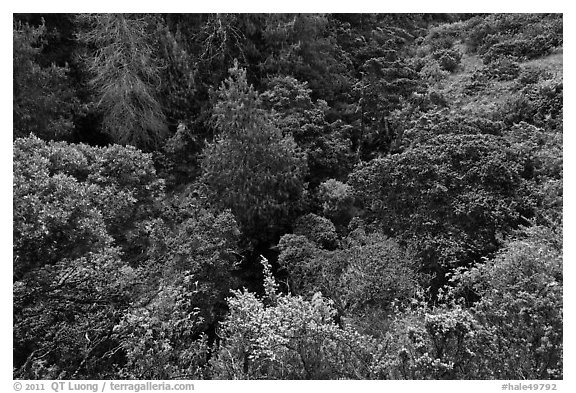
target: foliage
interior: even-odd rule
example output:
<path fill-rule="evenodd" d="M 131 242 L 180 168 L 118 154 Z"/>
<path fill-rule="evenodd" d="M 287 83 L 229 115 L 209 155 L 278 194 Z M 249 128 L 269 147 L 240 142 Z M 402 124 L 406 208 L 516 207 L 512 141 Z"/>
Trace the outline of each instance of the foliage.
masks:
<path fill-rule="evenodd" d="M 158 100 L 162 105 L 162 109 L 166 116 L 167 123 L 172 126 L 180 124 L 193 124 L 192 109 L 197 89 L 195 78 L 197 71 L 195 60 L 188 50 L 180 31 L 173 33 L 163 21 L 158 18 L 153 36 L 155 41 L 152 54 L 158 64 L 158 77 L 162 82 L 157 89 Z"/>
<path fill-rule="evenodd" d="M 562 378 L 562 281 L 562 248 L 561 231 L 544 227 L 532 227 L 527 229 L 525 235 L 509 242 L 503 250 L 493 259 L 455 277 L 460 287 L 472 290 L 482 299 L 473 306 L 472 310 L 479 320 L 490 329 L 494 343 L 490 348 L 494 352 L 487 353 L 486 357 L 491 363 L 492 378 L 529 379 L 553 379 Z"/>
<path fill-rule="evenodd" d="M 139 236 L 140 223 L 145 221 L 155 214 L 155 202 L 163 196 L 163 183 L 157 177 L 149 155 L 128 147 L 115 146 L 100 148 L 56 142 L 45 143 L 34 137 L 15 140 L 14 145 L 14 229 L 15 275 L 31 266 L 40 263 L 50 263 L 64 257 L 78 257 L 89 251 L 97 251 L 113 241 L 127 252 L 127 256 L 140 253 Z"/>
<path fill-rule="evenodd" d="M 446 23 L 430 27 L 425 37 L 422 37 L 420 47 L 425 48 L 423 52 L 432 53 L 437 51 L 448 50 L 454 47 L 454 44 L 461 39 L 463 32 L 463 26 L 464 22 L 457 22 L 453 23 Z"/>
<path fill-rule="evenodd" d="M 203 171 L 202 178 L 218 206 L 231 209 L 246 236 L 253 237 L 258 233 L 267 233 L 271 236 L 291 218 L 297 210 L 304 191 L 303 177 L 306 172 L 306 160 L 295 144 L 291 135 L 284 136 L 281 130 L 276 128 L 267 112 L 259 108 L 260 102 L 254 89 L 247 84 L 245 71 L 235 67 L 230 69 L 231 76 L 221 87 L 217 95 L 218 100 L 214 108 L 214 123 L 220 134 L 215 142 L 208 145 L 203 154 L 202 167 Z"/>
<path fill-rule="evenodd" d="M 424 303 L 418 305 L 416 310 L 400 314 L 393 322 L 387 337 L 387 341 L 390 345 L 389 349 L 373 367 L 381 377 L 393 379 L 430 379 L 434 380 L 447 379 L 479 379 L 484 378 L 475 362 L 479 356 L 475 351 L 481 349 L 477 346 L 483 344 L 484 336 L 479 324 L 468 310 L 456 305 L 449 308 L 428 309 Z"/>
<path fill-rule="evenodd" d="M 488 66 L 482 70 L 482 74 L 486 76 L 489 79 L 495 79 L 499 81 L 507 81 L 516 79 L 520 74 L 520 66 L 509 57 L 501 57 L 496 60 L 488 64 Z"/>
<path fill-rule="evenodd" d="M 444 109 L 437 111 L 431 111 L 424 113 L 419 116 L 414 116 L 408 124 L 402 136 L 402 147 L 405 149 L 411 146 L 415 146 L 425 144 L 432 139 L 440 135 L 450 134 L 459 135 L 490 135 L 499 136 L 503 135 L 504 125 L 502 121 L 497 121 L 476 116 L 460 114 L 453 114 L 448 109 Z"/>
<path fill-rule="evenodd" d="M 255 57 L 259 59 L 257 43 L 261 38 L 264 21 L 262 15 L 254 14 L 247 14 L 215 13 L 217 14 L 199 15 L 195 18 L 189 18 L 186 14 L 181 23 L 182 31 L 190 29 L 189 36 L 194 52 L 198 57 L 198 64 L 201 81 L 213 86 L 217 85 L 222 79 L 226 77 L 227 71 L 237 59 L 244 65 L 248 65 L 250 58 Z"/>
<path fill-rule="evenodd" d="M 334 323 L 335 311 L 330 301 L 317 294 L 308 301 L 299 296 L 277 295 L 273 304 L 267 306 L 252 293 L 238 291 L 229 299 L 230 313 L 220 330 L 221 343 L 210 361 L 214 379 L 260 379 L 264 378 L 285 379 L 323 379 L 332 378 L 337 375 L 341 378 L 366 378 L 369 374 L 370 356 L 370 339 L 349 329 L 339 327 Z"/>
<path fill-rule="evenodd" d="M 326 15 L 304 14 L 273 14 L 267 18 L 263 33 L 263 37 L 271 53 L 260 66 L 268 74 L 277 74 L 290 75 L 301 81 L 307 82 L 314 97 L 321 97 L 328 102 L 332 102 L 337 97 L 349 90 L 352 84 L 352 79 L 350 73 L 351 61 L 345 52 L 337 45 L 330 29 L 330 18 Z"/>
<path fill-rule="evenodd" d="M 297 235 L 286 235 L 281 238 L 279 245 L 280 252 L 279 263 L 289 273 L 289 288 L 293 293 L 309 297 L 318 292 L 332 299 L 340 314 L 354 319 L 349 322 L 361 331 L 368 331 L 372 334 L 379 335 L 380 323 L 384 315 L 405 306 L 418 286 L 419 279 L 412 255 L 401 247 L 394 241 L 377 234 L 366 234 L 361 226 L 344 239 L 341 248 L 331 251 L 321 249 L 305 237 Z"/>
<path fill-rule="evenodd" d="M 174 296 L 178 299 L 172 307 L 167 309 L 169 317 L 158 315 L 155 309 L 150 310 L 146 308 L 133 310 L 127 313 L 115 328 L 116 333 L 123 339 L 120 347 L 125 353 L 126 361 L 115 376 L 125 379 L 202 379 L 207 362 L 208 345 L 206 336 L 197 337 L 201 328 L 197 326 L 194 313 L 185 313 L 186 308 L 179 308 L 182 294 L 173 289 L 165 291 L 162 295 L 161 300 Z"/>
<path fill-rule="evenodd" d="M 139 229 L 154 213 L 154 202 L 163 195 L 162 182 L 157 179 L 149 156 L 132 148 L 116 146 L 100 148 L 56 142 L 46 143 L 35 137 L 17 139 L 14 143 L 14 278 L 15 314 L 15 348 L 16 364 L 23 376 L 38 378 L 57 377 L 62 371 L 67 377 L 78 376 L 94 377 L 110 371 L 106 363 L 116 352 L 109 352 L 117 345 L 112 330 L 123 309 L 127 307 L 132 295 L 130 288 L 134 280 L 133 268 L 126 261 L 141 253 L 144 245 Z M 122 246 L 126 252 L 124 256 L 115 246 Z"/>
<path fill-rule="evenodd" d="M 512 146 L 508 145 L 503 138 L 492 135 L 472 135 L 442 134 L 428 139 L 426 143 L 409 148 L 402 153 L 375 160 L 356 169 L 350 181 L 365 209 L 367 218 L 374 221 L 386 234 L 397 237 L 413 245 L 421 257 L 434 269 L 472 262 L 476 258 L 484 256 L 498 248 L 498 237 L 508 232 L 522 222 L 522 216 L 532 215 L 533 203 L 521 175 L 523 156 Z"/>
<path fill-rule="evenodd" d="M 341 277 L 341 284 L 343 288 L 345 303 L 351 312 L 363 310 L 376 309 L 391 310 L 412 298 L 416 290 L 418 277 L 415 272 L 414 261 L 409 253 L 402 249 L 395 241 L 373 233 L 360 240 L 362 244 L 352 244 L 346 251 L 348 263 L 346 268 Z"/>
<path fill-rule="evenodd" d="M 405 61 L 401 59 L 395 59 L 393 54 L 390 58 L 385 57 L 368 60 L 362 67 L 365 76 L 353 87 L 356 95 L 358 104 L 358 110 L 361 114 L 361 132 L 358 143 L 361 151 L 360 157 L 364 159 L 373 157 L 375 152 L 388 152 L 392 143 L 396 136 L 387 119 L 394 110 L 401 108 L 402 101 L 421 89 L 422 83 L 417 72 Z"/>
<path fill-rule="evenodd" d="M 444 305 L 431 308 L 424 302 L 416 302 L 413 310 L 398 314 L 392 325 L 387 339 L 391 346 L 386 354 L 380 357 L 374 368 L 380 376 L 396 379 L 553 379 L 562 378 L 562 279 L 561 242 L 558 232 L 542 227 L 531 227 L 520 238 L 510 241 L 496 257 L 453 276 L 452 281 L 457 287 L 448 290 Z M 480 300 L 470 307 L 463 306 L 460 296 L 468 296 L 471 290 Z"/>
<path fill-rule="evenodd" d="M 165 116 L 154 92 L 155 86 L 160 84 L 159 68 L 154 59 L 150 41 L 149 23 L 146 18 L 133 15 L 115 14 L 82 15 L 81 21 L 89 26 L 79 36 L 80 40 L 96 49 L 95 53 L 87 59 L 89 69 L 93 76 L 90 82 L 97 92 L 99 105 L 104 114 L 103 125 L 104 130 L 113 137 L 114 141 L 121 144 L 128 144 L 145 149 L 156 148 L 164 138 L 167 130 Z"/>
<path fill-rule="evenodd" d="M 287 77 L 276 76 L 269 79 L 266 84 L 267 88 L 260 96 L 264 108 L 275 112 L 275 122 L 284 133 L 290 133 L 299 147 L 306 153 L 309 170 L 308 180 L 311 185 L 315 186 L 327 177 L 341 177 L 353 167 L 354 157 L 351 151 L 350 128 L 341 121 L 328 122 L 327 117 L 329 108 L 326 102 L 322 100 L 313 101 L 310 96 L 312 92 L 306 83 L 302 83 L 292 77 Z"/>
<path fill-rule="evenodd" d="M 547 70 L 536 67 L 524 67 L 520 72 L 518 79 L 519 86 L 524 86 L 528 85 L 535 84 L 542 80 L 549 80 L 554 76 L 549 72 Z"/>
<path fill-rule="evenodd" d="M 540 83 L 525 86 L 506 108 L 499 111 L 494 115 L 501 118 L 505 123 L 510 125 L 522 122 L 526 122 L 542 128 L 553 130 L 562 130 L 563 102 L 563 84 L 561 80 L 554 78 Z"/>
<path fill-rule="evenodd" d="M 531 59 L 541 57 L 549 54 L 558 43 L 557 38 L 549 35 L 547 36 L 539 35 L 528 39 L 519 39 L 508 42 L 500 42 L 492 45 L 483 56 L 483 61 L 486 63 L 490 63 L 502 57 L 512 57 L 518 59 Z"/>
<path fill-rule="evenodd" d="M 427 62 L 420 70 L 419 73 L 424 79 L 429 81 L 438 82 L 443 80 L 447 78 L 449 74 L 449 72 L 443 69 L 438 62 L 434 61 Z"/>
<path fill-rule="evenodd" d="M 156 153 L 155 160 L 158 171 L 166 181 L 166 185 L 168 190 L 178 189 L 185 185 L 192 183 L 200 175 L 199 153 L 202 149 L 203 143 L 197 134 L 181 122 L 177 126 L 176 131 L 172 136 L 165 141 L 161 152 Z"/>
<path fill-rule="evenodd" d="M 436 51 L 432 53 L 432 58 L 438 61 L 438 63 L 443 70 L 450 72 L 454 72 L 457 68 L 460 62 L 462 55 L 458 50 L 450 49 L 442 49 Z"/>
<path fill-rule="evenodd" d="M 54 263 L 42 265 L 29 271 L 14 283 L 14 338 L 15 376 L 26 379 L 93 378 L 114 375 L 114 367 L 120 360 L 117 354 L 118 341 L 113 329 L 131 300 L 131 290 L 135 277 L 133 269 L 120 260 L 118 250 L 107 248 L 74 259 L 65 257 Z"/>
<path fill-rule="evenodd" d="M 148 252 L 149 258 L 141 269 L 144 282 L 151 286 L 153 291 L 159 288 L 163 293 L 163 286 L 173 287 L 180 291 L 188 303 L 188 314 L 196 306 L 198 315 L 202 319 L 204 328 L 219 318 L 224 300 L 229 294 L 230 288 L 234 287 L 232 273 L 238 263 L 236 255 L 238 238 L 240 234 L 235 219 L 229 211 L 216 214 L 204 208 L 193 201 L 187 207 L 186 216 L 182 217 L 171 228 L 169 222 L 159 222 L 151 230 L 152 243 Z"/>
<path fill-rule="evenodd" d="M 545 55 L 553 48 L 562 45 L 562 14 L 493 14 L 488 16 L 479 16 L 468 21 L 465 36 L 465 41 L 469 49 L 484 57 L 486 64 L 501 56 L 511 56 L 517 59 L 528 59 Z"/>
<path fill-rule="evenodd" d="M 310 213 L 297 219 L 294 224 L 294 234 L 304 236 L 315 243 L 319 246 L 326 249 L 334 249 L 337 245 L 337 238 L 336 229 L 331 221 L 323 217 Z"/>
<path fill-rule="evenodd" d="M 15 22 L 13 31 L 13 137 L 24 137 L 32 133 L 44 139 L 54 139 L 59 140 L 68 137 L 74 128 L 73 117 L 78 105 L 78 101 L 68 76 L 70 69 L 66 66 L 58 66 L 54 63 L 48 66 L 41 65 L 41 54 L 46 42 L 47 31 L 44 24 L 37 27 Z"/>
<path fill-rule="evenodd" d="M 318 255 L 322 253 L 317 245 L 303 235 L 285 234 L 279 241 L 278 246 L 280 253 L 278 260 L 279 265 L 288 272 L 289 279 L 288 284 L 289 291 L 295 294 L 306 295 L 310 295 L 320 290 L 326 286 L 326 281 L 330 282 L 334 280 L 333 275 L 323 276 L 326 269 L 336 263 L 333 263 L 325 267 L 319 263 Z"/>
<path fill-rule="evenodd" d="M 13 377 L 23 379 L 557 379 L 563 378 L 562 232 L 563 216 L 563 95 L 562 14 L 211 14 L 15 14 L 13 28 L 14 108 L 13 177 Z"/>
<path fill-rule="evenodd" d="M 319 185 L 318 190 L 318 195 L 319 199 L 322 204 L 323 214 L 337 225 L 343 226 L 347 226 L 349 221 L 355 214 L 355 210 L 353 205 L 354 201 L 353 191 L 350 186 L 335 179 L 329 179 Z"/>

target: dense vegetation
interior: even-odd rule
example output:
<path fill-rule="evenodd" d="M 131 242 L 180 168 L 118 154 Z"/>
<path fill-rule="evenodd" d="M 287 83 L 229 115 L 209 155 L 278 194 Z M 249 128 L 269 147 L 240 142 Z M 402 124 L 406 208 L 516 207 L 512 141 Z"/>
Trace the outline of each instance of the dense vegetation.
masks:
<path fill-rule="evenodd" d="M 557 379 L 563 378 L 562 215 L 562 118 L 563 114 L 562 15 L 552 14 L 338 14 L 334 15 L 240 14 L 19 14 L 14 16 L 13 240 L 14 378 L 35 379 Z"/>

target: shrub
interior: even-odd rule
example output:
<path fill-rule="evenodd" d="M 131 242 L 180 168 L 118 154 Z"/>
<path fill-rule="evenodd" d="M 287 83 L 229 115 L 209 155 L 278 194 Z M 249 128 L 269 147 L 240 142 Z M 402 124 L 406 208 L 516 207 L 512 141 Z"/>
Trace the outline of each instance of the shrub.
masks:
<path fill-rule="evenodd" d="M 470 269 L 459 272 L 451 278 L 453 286 L 442 298 L 444 305 L 431 307 L 418 296 L 414 299 L 413 309 L 398 314 L 389 327 L 383 351 L 373 358 L 373 371 L 379 378 L 386 377 L 396 379 L 531 379 L 538 380 L 561 379 L 563 362 L 562 325 L 562 240 L 559 231 L 543 227 L 531 227 L 507 244 L 495 257 Z M 471 292 L 475 295 L 476 302 L 466 308 L 463 296 L 469 298 Z"/>
<path fill-rule="evenodd" d="M 524 122 L 543 128 L 550 130 L 558 131 L 562 130 L 563 118 L 563 82 L 555 78 L 533 85 L 528 85 L 504 108 L 500 111 L 494 114 L 494 117 L 505 122 L 508 125 Z"/>
<path fill-rule="evenodd" d="M 212 368 L 212 379 L 331 379 L 341 378 L 356 379 L 367 379 L 371 373 L 370 367 L 373 343 L 371 339 L 345 327 L 339 327 L 334 320 L 336 312 L 330 301 L 317 293 L 309 300 L 305 300 L 301 297 L 267 292 L 265 299 L 258 299 L 253 293 L 236 291 L 229 301 L 230 313 L 219 332 L 221 340 L 210 361 Z M 268 275 L 267 280 L 273 281 L 272 277 Z"/>
<path fill-rule="evenodd" d="M 502 56 L 510 56 L 518 60 L 533 58 L 545 55 L 552 48 L 562 45 L 563 40 L 562 35 L 562 14 L 492 14 L 485 16 L 478 16 L 467 21 L 465 41 L 469 50 L 483 56 L 486 64 Z"/>
<path fill-rule="evenodd" d="M 462 55 L 458 50 L 449 49 L 439 50 L 431 54 L 433 58 L 438 61 L 439 64 L 442 69 L 451 73 L 456 70 L 460 62 Z"/>
<path fill-rule="evenodd" d="M 541 68 L 537 67 L 524 67 L 521 71 L 518 77 L 518 84 L 520 87 L 524 87 L 527 85 L 535 84 L 543 80 L 547 80 L 551 79 L 553 75 L 549 72 Z"/>
<path fill-rule="evenodd" d="M 563 344 L 562 289 L 562 243 L 560 231 L 543 227 L 528 228 L 518 239 L 510 241 L 502 251 L 493 259 L 455 277 L 461 289 L 473 290 L 481 299 L 470 309 L 489 334 L 493 344 L 486 347 L 482 357 L 489 367 L 493 378 L 502 379 L 562 379 Z"/>
<path fill-rule="evenodd" d="M 505 57 L 510 57 L 519 60 L 527 60 L 545 56 L 550 53 L 553 48 L 556 41 L 553 37 L 549 36 L 538 35 L 538 36 L 525 39 L 515 39 L 508 41 L 495 43 L 489 47 L 482 57 L 484 63 L 487 64 L 496 61 L 500 58 Z"/>
<path fill-rule="evenodd" d="M 475 351 L 479 349 L 479 343 L 484 343 L 485 334 L 471 312 L 459 306 L 449 308 L 428 309 L 421 304 L 417 310 L 401 314 L 391 324 L 387 339 L 388 349 L 373 367 L 378 374 L 387 376 L 392 379 L 428 380 L 453 379 L 478 379 L 487 378 L 486 370 L 477 365 L 479 355 Z M 480 361 L 488 361 L 483 357 Z"/>
<path fill-rule="evenodd" d="M 520 74 L 520 66 L 516 62 L 512 60 L 508 57 L 500 57 L 487 65 L 481 72 L 486 75 L 488 79 L 494 79 L 500 81 L 508 81 L 516 79 Z"/>
<path fill-rule="evenodd" d="M 428 61 L 425 65 L 420 71 L 419 73 L 423 78 L 431 81 L 438 82 L 442 80 L 448 78 L 449 72 L 443 69 L 437 61 Z"/>
<path fill-rule="evenodd" d="M 382 336 L 385 331 L 390 315 L 407 307 L 419 287 L 420 276 L 417 272 L 416 261 L 412 253 L 400 247 L 396 241 L 377 234 L 369 234 L 350 242 L 349 247 L 339 252 L 341 258 L 346 259 L 346 266 L 339 279 L 339 290 L 340 298 L 337 303 L 341 306 L 350 324 L 359 331 L 376 337 Z"/>

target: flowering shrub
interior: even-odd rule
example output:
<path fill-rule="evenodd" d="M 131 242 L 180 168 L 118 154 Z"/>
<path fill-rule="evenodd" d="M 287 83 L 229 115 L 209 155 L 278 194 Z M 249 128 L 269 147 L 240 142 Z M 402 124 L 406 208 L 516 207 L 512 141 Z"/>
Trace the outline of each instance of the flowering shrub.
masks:
<path fill-rule="evenodd" d="M 397 315 L 387 334 L 388 350 L 378 357 L 373 370 L 379 377 L 420 379 L 562 379 L 563 348 L 562 337 L 562 270 L 561 237 L 553 230 L 542 227 L 532 227 L 516 240 L 511 241 L 496 257 L 468 270 L 464 270 L 454 276 L 452 281 L 455 286 L 442 296 L 445 303 L 439 306 L 431 307 L 415 298 L 412 310 Z M 478 300 L 468 308 L 463 305 L 465 297 L 470 298 L 473 293 Z"/>
<path fill-rule="evenodd" d="M 367 378 L 370 374 L 371 353 L 370 348 L 372 344 L 370 339 L 344 327 L 339 327 L 334 320 L 336 313 L 330 301 L 317 292 L 309 301 L 299 296 L 280 295 L 267 291 L 267 298 L 260 299 L 250 292 L 235 291 L 234 296 L 229 299 L 230 314 L 222 325 L 219 334 L 221 341 L 211 360 L 213 378 L 222 379 L 259 379 L 263 378 L 290 379 Z M 273 304 L 265 305 L 265 299 L 271 300 Z"/>
<path fill-rule="evenodd" d="M 563 336 L 562 317 L 563 304 L 562 295 L 562 245 L 561 234 L 554 230 L 543 227 L 527 228 L 525 235 L 511 242 L 493 259 L 455 277 L 461 288 L 472 290 L 482 298 L 470 309 L 490 334 L 492 344 L 483 355 L 486 360 L 490 359 L 492 377 L 500 379 L 562 379 Z"/>

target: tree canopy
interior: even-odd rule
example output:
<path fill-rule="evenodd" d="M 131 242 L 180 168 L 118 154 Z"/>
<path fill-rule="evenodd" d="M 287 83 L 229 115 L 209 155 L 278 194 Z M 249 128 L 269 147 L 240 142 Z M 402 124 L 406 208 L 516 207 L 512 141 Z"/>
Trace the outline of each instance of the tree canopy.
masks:
<path fill-rule="evenodd" d="M 13 14 L 13 376 L 17 379 L 455 379 L 550 380 L 563 379 L 563 17 L 558 14 Z"/>

